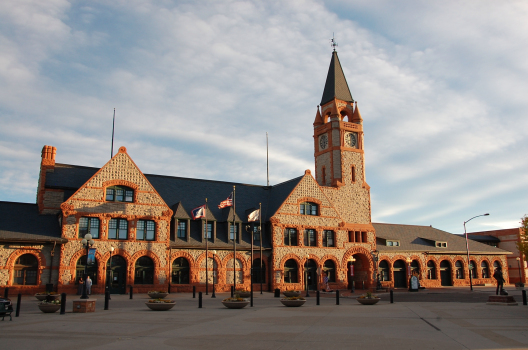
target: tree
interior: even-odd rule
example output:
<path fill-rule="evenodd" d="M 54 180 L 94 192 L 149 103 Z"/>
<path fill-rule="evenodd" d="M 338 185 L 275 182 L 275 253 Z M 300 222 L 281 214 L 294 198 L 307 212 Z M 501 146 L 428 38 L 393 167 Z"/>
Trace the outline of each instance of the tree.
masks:
<path fill-rule="evenodd" d="M 521 226 L 520 239 L 516 244 L 519 251 L 521 255 L 521 258 L 525 259 L 526 256 L 528 256 L 528 215 L 525 215 L 521 220 Z"/>

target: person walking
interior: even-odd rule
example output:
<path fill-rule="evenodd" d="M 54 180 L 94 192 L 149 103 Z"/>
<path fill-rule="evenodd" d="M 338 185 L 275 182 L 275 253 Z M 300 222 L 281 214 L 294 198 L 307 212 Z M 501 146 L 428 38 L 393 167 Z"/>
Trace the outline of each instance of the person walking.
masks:
<path fill-rule="evenodd" d="M 90 295 L 91 293 L 92 280 L 91 280 L 90 276 L 87 276 L 86 281 L 86 286 L 87 294 Z"/>
<path fill-rule="evenodd" d="M 325 288 L 325 292 L 332 292 L 332 291 L 329 286 L 329 279 L 326 272 L 324 272 L 323 275 L 323 283 Z"/>

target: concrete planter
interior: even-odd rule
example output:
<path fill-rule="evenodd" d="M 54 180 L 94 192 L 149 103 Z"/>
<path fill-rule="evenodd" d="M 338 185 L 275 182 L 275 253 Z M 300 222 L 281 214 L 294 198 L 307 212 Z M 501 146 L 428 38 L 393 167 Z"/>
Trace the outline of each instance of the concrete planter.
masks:
<path fill-rule="evenodd" d="M 294 300 L 282 299 L 280 300 L 282 304 L 288 307 L 299 307 L 303 305 L 306 301 L 307 300 Z"/>
<path fill-rule="evenodd" d="M 60 309 L 61 305 L 62 304 L 38 304 L 39 309 L 43 312 L 46 313 L 54 313 Z"/>
<path fill-rule="evenodd" d="M 251 296 L 251 292 L 249 291 L 235 291 L 234 295 L 238 294 L 240 296 L 238 297 L 245 298 L 250 298 Z"/>
<path fill-rule="evenodd" d="M 284 296 L 289 297 L 297 297 L 301 295 L 301 292 L 299 291 L 285 291 L 283 292 Z"/>
<path fill-rule="evenodd" d="M 60 294 L 53 294 L 49 295 L 45 294 L 36 294 L 35 296 L 39 301 L 43 301 L 46 300 L 47 297 L 50 297 L 50 301 L 54 300 L 58 300 L 60 298 Z"/>
<path fill-rule="evenodd" d="M 170 293 L 162 292 L 149 292 L 148 294 L 151 299 L 162 299 L 166 297 Z"/>
<path fill-rule="evenodd" d="M 246 307 L 249 303 L 249 301 L 222 301 L 223 305 L 228 308 L 233 309 L 240 309 Z"/>
<path fill-rule="evenodd" d="M 360 303 L 364 305 L 373 305 L 380 301 L 380 298 L 356 298 L 356 300 Z"/>
<path fill-rule="evenodd" d="M 153 303 L 147 302 L 145 303 L 151 310 L 156 311 L 165 311 L 169 310 L 173 308 L 175 304 L 175 302 L 169 303 Z"/>

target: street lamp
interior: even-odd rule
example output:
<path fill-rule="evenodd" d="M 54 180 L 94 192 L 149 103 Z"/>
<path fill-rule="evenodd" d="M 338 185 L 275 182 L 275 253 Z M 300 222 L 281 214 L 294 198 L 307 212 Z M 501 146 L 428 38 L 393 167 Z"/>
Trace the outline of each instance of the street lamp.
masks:
<path fill-rule="evenodd" d="M 109 269 L 107 277 L 107 290 L 109 293 L 110 289 L 111 282 L 112 276 L 112 255 L 114 251 L 115 250 L 113 246 L 111 246 L 110 249 Z"/>
<path fill-rule="evenodd" d="M 355 256 L 351 256 L 350 260 L 349 258 L 350 266 L 350 273 L 351 289 L 351 293 L 354 293 L 354 279 L 353 281 L 354 273 L 354 265 L 353 265 L 356 260 L 354 257 Z"/>
<path fill-rule="evenodd" d="M 309 256 L 308 254 L 304 257 L 306 258 L 305 267 L 305 281 L 306 293 L 306 297 L 308 297 L 310 296 L 308 290 L 308 266 Z"/>
<path fill-rule="evenodd" d="M 487 214 L 483 214 L 475 216 L 464 222 L 464 229 L 466 242 L 467 258 L 468 268 L 469 272 L 470 284 L 470 290 L 473 291 L 472 281 L 472 277 L 470 265 L 469 245 L 468 244 L 468 237 L 466 229 L 466 223 L 467 223 L 473 219 L 478 217 L 485 216 L 489 216 L 489 213 L 485 213 Z"/>
<path fill-rule="evenodd" d="M 216 298 L 215 291 L 215 279 L 217 271 L 215 271 L 214 267 L 216 254 L 216 250 L 214 250 L 212 251 L 213 257 L 213 287 L 212 294 L 211 298 Z"/>
<path fill-rule="evenodd" d="M 87 294 L 87 268 L 88 262 L 89 248 L 94 245 L 95 241 L 92 239 L 92 235 L 90 234 L 86 234 L 84 238 L 83 238 L 81 242 L 84 248 L 85 246 L 86 250 L 86 262 L 84 272 L 84 278 L 83 293 L 80 299 L 87 299 L 89 298 Z"/>
<path fill-rule="evenodd" d="M 518 263 L 519 273 L 520 282 L 519 280 L 519 286 L 522 287 L 524 286 L 522 278 L 523 276 L 521 268 L 520 261 L 521 260 L 520 257 L 516 257 L 517 263 Z"/>
<path fill-rule="evenodd" d="M 406 260 L 407 264 L 408 280 L 407 279 L 408 285 L 409 291 L 410 289 L 410 282 L 411 270 L 411 266 L 412 260 L 409 256 Z"/>

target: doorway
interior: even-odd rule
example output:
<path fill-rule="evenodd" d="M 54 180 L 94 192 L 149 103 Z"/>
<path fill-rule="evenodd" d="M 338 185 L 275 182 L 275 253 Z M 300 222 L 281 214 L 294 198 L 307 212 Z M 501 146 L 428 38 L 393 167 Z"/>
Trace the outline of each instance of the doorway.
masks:
<path fill-rule="evenodd" d="M 441 285 L 444 286 L 452 286 L 451 275 L 451 269 L 450 264 L 447 260 L 443 260 L 440 264 L 440 271 Z"/>
<path fill-rule="evenodd" d="M 109 292 L 112 294 L 126 294 L 126 282 L 127 266 L 126 261 L 122 256 L 116 255 L 111 258 L 107 264 L 107 284 L 110 280 Z"/>
<path fill-rule="evenodd" d="M 407 287 L 406 278 L 406 269 L 405 262 L 402 260 L 398 260 L 394 263 L 393 267 L 394 279 L 394 287 L 397 288 L 405 288 Z"/>
<path fill-rule="evenodd" d="M 306 282 L 307 284 L 308 290 L 314 290 L 316 289 L 317 281 L 317 266 L 315 261 L 310 259 L 305 264 L 305 278 L 307 279 L 305 282 L 305 289 L 306 287 Z"/>

